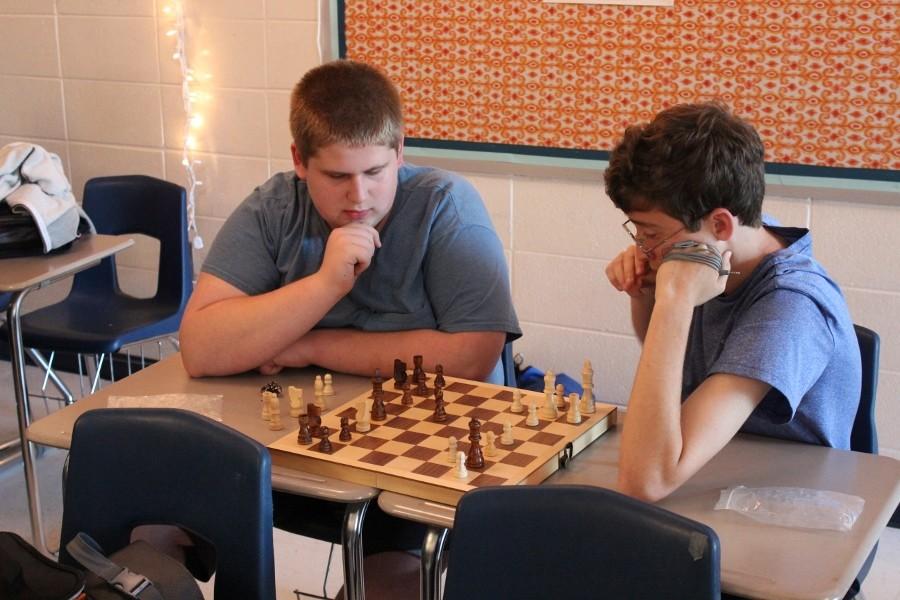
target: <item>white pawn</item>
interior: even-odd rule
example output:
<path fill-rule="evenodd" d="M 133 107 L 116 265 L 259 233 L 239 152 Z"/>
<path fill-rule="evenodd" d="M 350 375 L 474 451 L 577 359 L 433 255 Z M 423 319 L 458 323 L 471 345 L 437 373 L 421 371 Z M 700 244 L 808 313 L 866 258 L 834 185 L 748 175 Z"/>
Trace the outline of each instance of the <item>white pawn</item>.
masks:
<path fill-rule="evenodd" d="M 503 430 L 500 439 L 500 445 L 514 445 L 514 436 L 513 438 L 511 423 L 508 421 L 506 421 L 503 426 Z"/>
<path fill-rule="evenodd" d="M 322 396 L 324 385 L 323 381 L 322 376 L 316 374 L 314 382 L 314 393 L 315 397 L 314 404 L 321 409 L 325 409 L 325 404 Z"/>
<path fill-rule="evenodd" d="M 467 469 L 465 465 L 466 456 L 464 452 L 460 451 L 457 454 L 456 467 L 455 474 L 457 478 L 461 479 L 465 479 L 468 477 L 468 473 Z"/>
<path fill-rule="evenodd" d="M 448 452 L 447 456 L 449 464 L 456 464 L 457 460 L 457 439 L 453 436 L 448 437 Z"/>
<path fill-rule="evenodd" d="M 305 413 L 305 408 L 303 402 L 303 389 L 292 386 L 289 386 L 288 391 L 289 391 L 290 407 L 290 415 L 292 418 L 296 418 Z"/>
<path fill-rule="evenodd" d="M 371 403 L 372 403 L 371 399 L 368 399 L 357 402 L 356 407 L 356 420 L 355 427 L 357 432 L 364 433 L 370 431 L 371 427 L 370 416 Z"/>
<path fill-rule="evenodd" d="M 571 424 L 580 424 L 582 421 L 582 417 L 578 405 L 578 394 L 574 392 L 569 395 L 569 409 L 567 415 L 567 422 Z"/>
<path fill-rule="evenodd" d="M 529 412 L 528 416 L 526 420 L 526 425 L 531 426 L 538 426 L 539 422 L 536 403 L 534 399 L 532 399 L 529 408 Z"/>
<path fill-rule="evenodd" d="M 323 380 L 323 386 L 322 395 L 328 397 L 334 396 L 335 392 L 333 386 L 333 378 L 331 373 L 325 373 Z"/>
<path fill-rule="evenodd" d="M 270 420 L 269 429 L 275 431 L 283 430 L 284 428 L 282 423 L 280 401 L 276 394 L 272 393 L 268 400 L 270 403 Z"/>
<path fill-rule="evenodd" d="M 556 405 L 559 410 L 565 409 L 565 389 L 562 383 L 556 385 L 555 392 L 556 390 Z"/>
<path fill-rule="evenodd" d="M 274 395 L 272 392 L 266 391 L 262 392 L 261 413 L 261 418 L 266 421 L 270 421 L 270 397 Z"/>
<path fill-rule="evenodd" d="M 497 456 L 497 449 L 495 445 L 495 441 L 496 435 L 493 431 L 487 431 L 485 435 L 486 439 L 486 444 L 484 450 L 484 455 L 490 457 Z"/>
<path fill-rule="evenodd" d="M 518 389 L 514 389 L 513 394 L 513 401 L 510 410 L 513 413 L 519 414 L 524 412 L 524 407 L 522 403 L 522 392 Z"/>

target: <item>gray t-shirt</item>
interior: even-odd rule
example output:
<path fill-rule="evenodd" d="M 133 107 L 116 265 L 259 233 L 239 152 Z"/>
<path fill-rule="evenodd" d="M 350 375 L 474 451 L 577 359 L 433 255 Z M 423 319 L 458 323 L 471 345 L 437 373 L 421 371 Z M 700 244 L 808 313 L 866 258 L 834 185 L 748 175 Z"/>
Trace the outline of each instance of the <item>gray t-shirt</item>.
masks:
<path fill-rule="evenodd" d="M 510 341 L 522 335 L 510 296 L 507 266 L 502 247 L 477 191 L 465 179 L 449 172 L 405 164 L 400 167 L 394 205 L 380 233 L 382 243 L 368 269 L 359 276 L 351 292 L 340 300 L 316 326 L 322 328 L 351 327 L 366 331 L 388 331 L 431 329 L 453 333 L 468 331 L 505 331 Z M 217 236 L 202 269 L 250 295 L 266 293 L 318 271 L 331 229 L 314 208 L 305 183 L 292 172 L 278 173 L 257 189 L 232 213 Z"/>
<path fill-rule="evenodd" d="M 745 423 L 740 431 L 849 450 L 850 434 L 860 398 L 861 370 L 859 347 L 849 312 L 839 287 L 812 256 L 812 237 L 805 228 L 766 227 L 791 245 L 764 258 L 742 285 L 731 294 L 720 296 L 695 309 L 689 337 L 682 392 L 684 399 L 712 373 L 730 373 L 769 383 L 773 387 Z"/>

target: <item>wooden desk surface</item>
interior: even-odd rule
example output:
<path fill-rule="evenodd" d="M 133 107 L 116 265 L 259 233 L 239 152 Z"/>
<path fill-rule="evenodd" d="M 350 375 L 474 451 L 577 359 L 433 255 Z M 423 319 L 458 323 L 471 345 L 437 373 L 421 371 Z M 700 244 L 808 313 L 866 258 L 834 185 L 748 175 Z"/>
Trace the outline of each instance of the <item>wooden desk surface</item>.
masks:
<path fill-rule="evenodd" d="M 42 287 L 58 279 L 78 271 L 88 265 L 133 245 L 134 241 L 126 235 L 116 236 L 96 234 L 87 234 L 74 241 L 68 250 L 54 254 L 4 259 L 0 259 L 0 292 L 9 292 L 32 288 Z"/>

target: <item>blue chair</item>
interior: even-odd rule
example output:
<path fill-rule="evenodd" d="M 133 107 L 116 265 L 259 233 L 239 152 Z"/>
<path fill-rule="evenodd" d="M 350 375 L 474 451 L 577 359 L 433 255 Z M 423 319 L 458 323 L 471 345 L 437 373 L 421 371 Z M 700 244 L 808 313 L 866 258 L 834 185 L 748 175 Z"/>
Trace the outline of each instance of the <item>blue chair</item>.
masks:
<path fill-rule="evenodd" d="M 880 346 L 880 338 L 877 333 L 865 327 L 858 325 L 854 325 L 860 349 L 862 369 L 862 382 L 860 400 L 856 416 L 851 431 L 851 450 L 873 454 L 878 454 L 878 445 L 875 412 L 878 379 Z"/>
<path fill-rule="evenodd" d="M 503 385 L 510 387 L 516 387 L 515 361 L 512 346 L 512 342 L 505 342 L 501 355 L 501 362 L 503 370 L 504 380 Z"/>
<path fill-rule="evenodd" d="M 21 318 L 24 347 L 45 350 L 97 355 L 97 371 L 91 391 L 96 390 L 103 355 L 110 355 L 110 378 L 114 379 L 111 355 L 125 346 L 176 334 L 187 302 L 192 290 L 193 266 L 187 230 L 186 193 L 181 186 L 148 176 L 129 175 L 90 179 L 85 186 L 83 207 L 100 234 L 142 234 L 159 240 L 159 262 L 156 294 L 150 298 L 137 298 L 123 292 L 119 287 L 114 256 L 106 258 L 97 266 L 75 275 L 71 291 L 63 301 L 25 315 Z"/>
<path fill-rule="evenodd" d="M 152 524 L 175 525 L 209 542 L 215 549 L 215 599 L 268 600 L 275 599 L 271 490 L 271 461 L 267 448 L 233 429 L 189 411 L 166 409 L 101 409 L 85 412 L 75 423 L 64 495 L 60 563 L 78 566 L 64 548 L 81 531 L 95 539 L 107 554 L 128 546 L 133 528 Z"/>
<path fill-rule="evenodd" d="M 465 493 L 457 507 L 450 548 L 444 600 L 511 598 L 530 599 L 549 598 L 718 599 L 720 592 L 720 549 L 717 534 L 706 526 L 663 509 L 603 488 L 569 485 L 486 487 Z"/>

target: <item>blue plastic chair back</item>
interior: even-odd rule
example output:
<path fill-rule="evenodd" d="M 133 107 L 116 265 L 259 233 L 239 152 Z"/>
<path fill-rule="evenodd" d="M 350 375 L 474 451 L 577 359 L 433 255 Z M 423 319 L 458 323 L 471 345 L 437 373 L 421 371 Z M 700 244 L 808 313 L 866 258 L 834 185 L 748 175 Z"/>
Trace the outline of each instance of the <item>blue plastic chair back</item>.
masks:
<path fill-rule="evenodd" d="M 271 600 L 275 598 L 271 490 L 271 462 L 267 448 L 239 432 L 203 416 L 188 411 L 167 409 L 102 409 L 85 412 L 75 423 L 64 497 L 60 560 L 63 564 L 77 565 L 63 548 L 79 532 L 89 533 L 108 554 L 128 545 L 133 528 L 147 524 L 173 524 L 190 530 L 210 541 L 216 550 L 215 597 L 219 600 Z"/>
<path fill-rule="evenodd" d="M 457 507 L 451 541 L 444 600 L 579 598 L 654 598 L 702 600 L 720 598 L 720 550 L 718 537 L 712 528 L 607 489 L 585 486 L 546 485 L 542 486 L 484 487 L 465 493 Z"/>
<path fill-rule="evenodd" d="M 878 379 L 880 347 L 880 339 L 877 333 L 865 327 L 858 325 L 854 325 L 860 349 L 862 369 L 862 385 L 859 405 L 851 432 L 851 450 L 873 454 L 878 454 L 878 446 L 875 411 Z"/>

